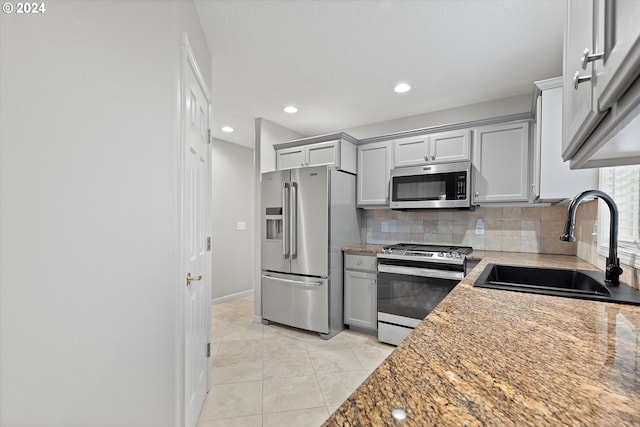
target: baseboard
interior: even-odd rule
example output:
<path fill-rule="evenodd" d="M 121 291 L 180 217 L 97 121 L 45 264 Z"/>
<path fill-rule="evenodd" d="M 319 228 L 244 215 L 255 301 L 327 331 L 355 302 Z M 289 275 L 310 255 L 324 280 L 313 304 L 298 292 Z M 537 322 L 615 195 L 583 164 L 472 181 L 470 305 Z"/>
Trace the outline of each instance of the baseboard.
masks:
<path fill-rule="evenodd" d="M 211 304 L 214 305 L 233 300 L 241 298 L 252 295 L 253 295 L 255 290 L 252 289 L 248 290 L 233 294 L 224 296 L 222 297 L 214 298 L 211 300 Z"/>

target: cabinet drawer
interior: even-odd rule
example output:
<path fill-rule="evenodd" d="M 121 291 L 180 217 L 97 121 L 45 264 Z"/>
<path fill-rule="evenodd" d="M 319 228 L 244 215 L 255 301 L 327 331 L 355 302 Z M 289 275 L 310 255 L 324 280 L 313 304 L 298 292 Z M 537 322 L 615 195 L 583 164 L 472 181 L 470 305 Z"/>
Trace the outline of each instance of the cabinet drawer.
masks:
<path fill-rule="evenodd" d="M 377 272 L 377 257 L 374 255 L 361 255 L 345 254 L 344 265 L 345 269 L 366 271 Z"/>

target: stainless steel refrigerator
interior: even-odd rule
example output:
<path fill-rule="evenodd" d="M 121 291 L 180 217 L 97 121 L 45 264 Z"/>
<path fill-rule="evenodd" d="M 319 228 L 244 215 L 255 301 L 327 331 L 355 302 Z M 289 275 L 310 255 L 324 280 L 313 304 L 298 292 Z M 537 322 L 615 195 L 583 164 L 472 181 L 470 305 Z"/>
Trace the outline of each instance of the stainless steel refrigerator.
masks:
<path fill-rule="evenodd" d="M 262 216 L 261 269 L 262 318 L 264 323 L 274 322 L 320 333 L 322 338 L 328 339 L 344 328 L 343 317 L 342 246 L 360 243 L 360 216 L 356 205 L 356 180 L 354 175 L 326 166 L 318 166 L 262 173 L 261 212 Z"/>

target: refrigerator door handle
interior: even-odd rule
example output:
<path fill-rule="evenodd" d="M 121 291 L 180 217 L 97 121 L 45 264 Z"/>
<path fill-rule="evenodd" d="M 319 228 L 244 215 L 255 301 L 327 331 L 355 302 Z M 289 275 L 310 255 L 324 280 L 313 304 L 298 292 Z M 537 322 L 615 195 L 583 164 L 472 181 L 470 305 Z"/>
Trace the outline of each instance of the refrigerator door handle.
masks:
<path fill-rule="evenodd" d="M 290 206 L 289 202 L 290 196 L 290 185 L 288 182 L 284 182 L 282 190 L 283 219 L 284 223 L 283 226 L 282 253 L 284 258 L 288 259 L 290 255 L 290 241 L 289 235 L 290 221 L 289 212 Z"/>
<path fill-rule="evenodd" d="M 291 210 L 290 208 L 291 215 L 290 222 L 291 230 L 290 228 L 291 240 L 291 259 L 297 258 L 297 221 L 298 199 L 298 182 L 291 182 Z"/>

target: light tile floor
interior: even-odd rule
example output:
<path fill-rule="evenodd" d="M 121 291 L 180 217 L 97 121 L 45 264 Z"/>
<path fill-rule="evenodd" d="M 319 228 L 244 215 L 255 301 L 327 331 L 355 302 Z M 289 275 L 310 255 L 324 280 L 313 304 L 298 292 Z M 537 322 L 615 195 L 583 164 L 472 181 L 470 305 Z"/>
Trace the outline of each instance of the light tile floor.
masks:
<path fill-rule="evenodd" d="M 200 415 L 198 427 L 312 426 L 318 427 L 392 351 L 394 347 L 379 343 L 374 336 L 345 330 L 329 340 L 322 340 L 318 334 L 278 325 L 261 325 L 253 322 L 254 297 L 250 296 L 212 306 L 212 386 Z"/>

